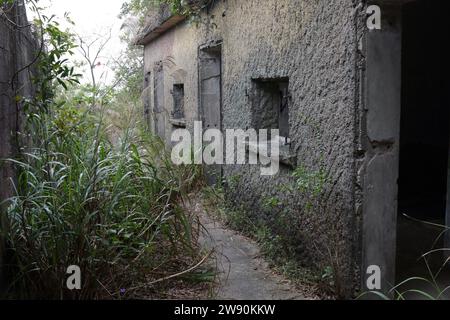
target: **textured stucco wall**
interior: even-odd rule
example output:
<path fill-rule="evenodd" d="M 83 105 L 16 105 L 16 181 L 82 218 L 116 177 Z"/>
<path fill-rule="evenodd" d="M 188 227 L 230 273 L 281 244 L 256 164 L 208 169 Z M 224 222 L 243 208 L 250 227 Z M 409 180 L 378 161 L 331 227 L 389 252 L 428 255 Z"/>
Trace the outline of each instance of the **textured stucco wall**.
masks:
<path fill-rule="evenodd" d="M 154 119 L 157 115 L 154 111 L 154 79 L 155 71 L 154 69 L 157 64 L 162 63 L 164 76 L 164 94 L 165 108 L 163 118 L 165 121 L 166 132 L 165 141 L 169 143 L 173 127 L 170 122 L 171 114 L 173 110 L 173 101 L 172 90 L 174 84 L 184 83 L 185 99 L 185 118 L 188 127 L 193 127 L 193 120 L 197 120 L 198 114 L 198 92 L 197 81 L 198 77 L 197 66 L 197 30 L 187 24 L 184 23 L 169 31 L 159 38 L 145 47 L 145 74 L 150 73 L 148 87 L 144 89 L 143 96 L 146 103 L 149 109 L 149 122 L 150 128 L 153 128 Z"/>
<path fill-rule="evenodd" d="M 292 96 L 290 107 L 290 133 L 292 140 L 291 150 L 297 155 L 297 165 L 304 165 L 310 173 L 322 169 L 328 173 L 329 179 L 319 197 L 312 201 L 319 207 L 311 212 L 304 208 L 308 200 L 300 191 L 294 190 L 293 169 L 283 165 L 280 173 L 273 177 L 261 177 L 258 166 L 224 166 L 224 174 L 227 182 L 227 192 L 230 202 L 240 209 L 244 209 L 255 221 L 263 220 L 291 246 L 297 249 L 293 252 L 301 265 L 317 267 L 319 272 L 326 266 L 334 266 L 344 291 L 348 293 L 357 285 L 357 277 L 360 260 L 359 218 L 356 207 L 356 175 L 357 125 L 359 120 L 358 47 L 357 19 L 362 10 L 357 0 L 266 0 L 262 3 L 257 0 L 228 0 L 218 3 L 198 27 L 181 24 L 146 46 L 145 54 L 146 68 L 151 69 L 156 60 L 166 61 L 168 75 L 173 62 L 186 72 L 186 108 L 189 120 L 198 119 L 198 47 L 211 41 L 222 40 L 223 67 L 223 128 L 251 128 L 252 118 L 249 94 L 253 79 L 289 77 L 289 90 Z M 263 204 L 273 197 L 279 199 L 282 204 L 272 209 Z M 166 96 L 169 111 L 172 104 L 169 92 Z"/>
<path fill-rule="evenodd" d="M 288 243 L 297 247 L 298 260 L 305 265 L 317 265 L 319 269 L 329 265 L 337 268 L 336 272 L 341 275 L 342 286 L 351 287 L 354 273 L 359 259 L 354 201 L 355 101 L 356 90 L 355 71 L 356 51 L 355 8 L 350 0 L 332 1 L 265 1 L 263 6 L 257 1 L 228 2 L 229 7 L 234 7 L 226 17 L 224 32 L 224 126 L 245 128 L 250 125 L 249 102 L 242 88 L 249 88 L 251 78 L 262 78 L 289 77 L 289 88 L 292 98 L 290 113 L 290 130 L 293 150 L 297 156 L 298 165 L 304 165 L 311 173 L 322 168 L 329 173 L 329 181 L 317 201 L 318 207 L 310 213 L 305 208 L 306 198 L 299 192 L 286 192 L 284 187 L 292 185 L 292 170 L 285 167 L 276 178 L 261 178 L 257 168 L 225 168 L 226 175 L 240 175 L 235 192 L 235 198 L 256 216 L 264 215 L 277 232 L 286 238 Z M 268 210 L 261 206 L 267 198 L 276 196 L 283 204 L 280 208 Z M 329 252 L 337 258 L 329 259 Z"/>
<path fill-rule="evenodd" d="M 5 159 L 13 157 L 18 151 L 15 137 L 15 133 L 20 130 L 21 122 L 21 105 L 16 101 L 16 97 L 31 97 L 33 93 L 33 86 L 31 82 L 31 68 L 23 69 L 34 60 L 37 50 L 37 44 L 28 27 L 22 27 L 28 24 L 26 13 L 22 1 L 17 1 L 13 7 L 7 6 L 10 9 L 5 12 L 9 20 L 8 22 L 3 14 L 0 18 L 0 159 Z M 11 180 L 14 176 L 14 172 L 9 164 L 2 162 L 0 164 L 0 202 L 10 197 L 13 191 Z M 0 242 L 0 266 L 2 257 L 2 248 Z M 21 3 L 22 5 L 18 7 L 17 3 Z"/>

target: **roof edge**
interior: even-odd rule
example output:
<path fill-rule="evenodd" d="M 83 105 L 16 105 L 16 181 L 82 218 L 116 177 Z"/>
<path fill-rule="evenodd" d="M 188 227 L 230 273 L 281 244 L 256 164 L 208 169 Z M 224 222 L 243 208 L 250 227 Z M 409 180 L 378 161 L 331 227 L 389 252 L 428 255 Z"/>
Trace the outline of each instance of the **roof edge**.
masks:
<path fill-rule="evenodd" d="M 136 41 L 136 45 L 146 45 L 148 44 L 174 27 L 178 24 L 186 19 L 186 17 L 184 16 L 178 15 L 174 14 L 176 15 L 172 15 L 161 23 L 155 27 L 150 30 L 149 30 L 142 35 L 138 37 Z"/>

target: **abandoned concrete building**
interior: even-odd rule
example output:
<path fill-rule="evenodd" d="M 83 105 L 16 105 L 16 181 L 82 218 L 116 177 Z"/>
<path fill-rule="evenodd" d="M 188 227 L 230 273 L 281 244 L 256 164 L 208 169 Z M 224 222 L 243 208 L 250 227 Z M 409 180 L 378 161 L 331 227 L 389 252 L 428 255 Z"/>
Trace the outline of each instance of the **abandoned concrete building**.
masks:
<path fill-rule="evenodd" d="M 179 128 L 192 129 L 194 121 L 202 121 L 205 127 L 222 129 L 279 128 L 282 136 L 288 137 L 287 152 L 281 159 L 281 171 L 274 177 L 261 177 L 258 167 L 247 165 L 223 165 L 219 171 L 231 204 L 248 213 L 252 219 L 265 220 L 287 245 L 294 247 L 300 265 L 330 266 L 345 295 L 349 296 L 360 290 L 365 292 L 369 266 L 378 266 L 381 270 L 382 290 L 388 290 L 405 276 L 421 254 L 429 250 L 442 230 L 419 221 L 450 225 L 450 209 L 447 203 L 450 103 L 449 63 L 443 41 L 449 29 L 446 19 L 449 1 L 407 0 L 371 1 L 353 0 L 222 0 L 210 2 L 203 11 L 197 25 L 161 6 L 149 14 L 148 24 L 138 42 L 145 47 L 145 88 L 143 94 L 146 118 L 151 129 L 169 145 L 172 132 Z M 311 196 L 291 187 L 295 182 L 299 167 L 306 168 L 310 176 L 326 176 L 323 188 Z M 380 27 L 370 29 L 368 22 L 370 5 L 380 8 Z M 278 199 L 275 205 L 267 209 L 267 199 Z"/>

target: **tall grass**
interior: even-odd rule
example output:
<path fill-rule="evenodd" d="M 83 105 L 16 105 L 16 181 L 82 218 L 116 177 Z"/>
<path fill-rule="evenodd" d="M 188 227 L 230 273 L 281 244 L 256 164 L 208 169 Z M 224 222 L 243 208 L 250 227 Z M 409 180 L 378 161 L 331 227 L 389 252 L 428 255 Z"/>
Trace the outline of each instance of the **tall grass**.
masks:
<path fill-rule="evenodd" d="M 448 274 L 450 265 L 450 248 L 436 248 L 438 242 L 450 231 L 447 226 L 420 220 L 403 214 L 404 217 L 412 221 L 442 229 L 429 251 L 423 254 L 419 257 L 418 262 L 423 262 L 426 267 L 427 274 L 410 277 L 402 281 L 394 286 L 386 293 L 374 291 L 363 292 L 357 299 L 364 299 L 368 297 L 373 298 L 378 298 L 384 300 L 408 300 L 412 299 L 419 300 L 448 300 L 448 296 L 450 291 L 450 283 L 446 283 L 448 277 L 441 278 L 444 273 Z M 436 259 L 436 255 L 443 260 L 437 268 L 432 266 L 431 259 Z"/>
<path fill-rule="evenodd" d="M 174 167 L 163 146 L 157 139 L 147 135 L 134 128 L 124 130 L 117 146 L 110 143 L 104 126 L 97 120 L 73 108 L 63 107 L 55 114 L 46 116 L 42 114 L 30 117 L 35 136 L 40 138 L 18 159 L 10 159 L 17 169 L 18 177 L 14 183 L 16 195 L 7 201 L 7 225 L 3 230 L 8 253 L 6 272 L 10 281 L 8 296 L 14 298 L 64 299 L 116 298 L 129 297 L 151 297 L 157 293 L 157 286 L 172 275 L 182 272 L 198 262 L 197 252 L 194 243 L 191 217 L 181 210 L 179 205 L 185 191 L 195 182 L 198 175 L 197 169 L 190 167 Z M 71 265 L 80 266 L 82 273 L 82 289 L 71 291 L 66 288 L 67 268 Z"/>

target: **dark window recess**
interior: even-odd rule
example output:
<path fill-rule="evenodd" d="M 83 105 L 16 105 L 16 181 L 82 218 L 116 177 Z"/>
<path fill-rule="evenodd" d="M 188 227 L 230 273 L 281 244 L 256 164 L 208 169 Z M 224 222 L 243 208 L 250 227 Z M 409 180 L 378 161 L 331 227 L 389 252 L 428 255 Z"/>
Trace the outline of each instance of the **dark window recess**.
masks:
<path fill-rule="evenodd" d="M 288 144 L 290 143 L 289 136 L 289 106 L 290 102 L 289 81 L 287 78 L 282 78 L 278 79 L 259 79 L 253 80 L 252 104 L 253 126 L 256 130 L 263 129 L 280 129 L 280 137 L 284 138 L 284 142 Z"/>
<path fill-rule="evenodd" d="M 184 94 L 184 84 L 176 84 L 173 86 L 173 90 L 172 92 L 174 104 L 172 115 L 172 118 L 177 120 L 182 119 L 185 117 L 184 110 L 185 95 Z"/>
<path fill-rule="evenodd" d="M 147 117 L 147 120 L 149 120 L 148 117 L 150 113 L 150 103 L 149 98 L 147 92 L 144 97 L 144 112 Z M 147 72 L 145 75 L 144 80 L 144 90 L 147 90 L 150 85 L 150 80 L 151 72 Z"/>
<path fill-rule="evenodd" d="M 155 132 L 159 137 L 164 138 L 166 133 L 166 127 L 165 129 L 166 121 L 166 115 L 164 111 L 166 110 L 164 102 L 165 102 L 165 98 L 164 94 L 165 90 L 164 85 L 164 71 L 162 62 L 158 62 L 155 66 L 153 77 L 154 77 L 153 83 L 154 97 L 154 102 L 153 109 L 154 113 L 155 113 L 153 117 Z"/>
<path fill-rule="evenodd" d="M 151 72 L 147 72 L 145 75 L 144 80 L 144 89 L 148 88 L 150 84 L 150 82 Z"/>

